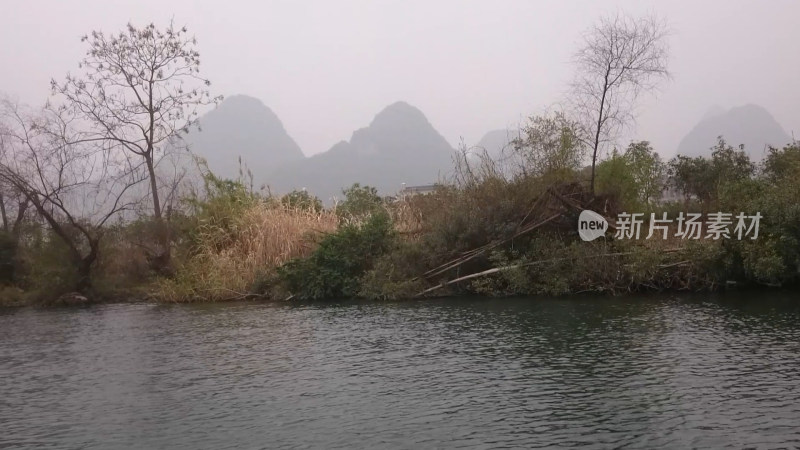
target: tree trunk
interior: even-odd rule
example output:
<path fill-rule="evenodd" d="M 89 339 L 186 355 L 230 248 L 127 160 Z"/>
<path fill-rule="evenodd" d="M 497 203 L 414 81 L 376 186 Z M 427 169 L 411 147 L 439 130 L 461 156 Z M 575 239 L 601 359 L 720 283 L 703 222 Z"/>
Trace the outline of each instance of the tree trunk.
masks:
<path fill-rule="evenodd" d="M 602 128 L 604 120 L 604 111 L 607 94 L 609 90 L 609 78 L 611 70 L 611 66 L 609 65 L 606 70 L 604 78 L 604 84 L 601 98 L 597 123 L 595 132 L 593 153 L 591 175 L 591 183 L 590 187 L 592 196 L 595 196 L 595 180 L 596 162 Z"/>
<path fill-rule="evenodd" d="M 91 287 L 91 269 L 92 261 L 84 259 L 79 262 L 77 269 L 78 275 L 78 280 L 76 286 L 76 291 L 85 294 L 88 292 Z"/>
<path fill-rule="evenodd" d="M 171 263 L 171 255 L 169 230 L 166 222 L 163 216 L 159 197 L 157 181 L 152 155 L 150 152 L 150 156 L 145 157 L 150 180 L 150 184 L 154 210 L 154 219 L 156 239 L 158 248 L 155 253 L 149 260 L 152 269 L 159 273 L 168 275 L 171 271 L 170 267 Z"/>
<path fill-rule="evenodd" d="M 93 239 L 89 242 L 90 246 L 90 251 L 86 256 L 82 257 L 78 256 L 79 260 L 77 267 L 78 280 L 76 286 L 76 291 L 86 295 L 92 286 L 91 279 L 91 272 L 92 266 L 96 260 L 99 250 L 99 239 Z"/>
<path fill-rule="evenodd" d="M 15 241 L 18 241 L 20 234 L 20 230 L 27 210 L 30 202 L 26 197 L 24 199 L 18 202 L 18 207 L 17 216 L 12 227 L 11 231 Z"/>
<path fill-rule="evenodd" d="M 154 218 L 158 221 L 162 220 L 162 215 L 160 201 L 158 191 L 157 180 L 152 155 L 152 151 L 149 156 L 145 156 L 146 165 L 149 173 L 151 193 L 153 202 L 154 214 Z"/>
<path fill-rule="evenodd" d="M 3 231 L 7 232 L 9 231 L 7 214 L 6 211 L 4 197 L 2 193 L 0 193 L 0 212 L 2 215 L 2 223 Z"/>
<path fill-rule="evenodd" d="M 591 178 L 591 183 L 590 187 L 592 196 L 596 195 L 595 194 L 595 184 L 596 166 L 596 162 L 603 120 L 603 113 L 607 89 L 604 91 L 601 99 L 600 108 L 594 141 L 592 161 Z"/>

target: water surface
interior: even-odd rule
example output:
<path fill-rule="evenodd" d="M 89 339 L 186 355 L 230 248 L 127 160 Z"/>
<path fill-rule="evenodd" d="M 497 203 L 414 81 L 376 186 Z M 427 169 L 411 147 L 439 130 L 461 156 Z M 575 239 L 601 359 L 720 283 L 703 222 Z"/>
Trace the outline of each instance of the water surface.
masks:
<path fill-rule="evenodd" d="M 742 448 L 792 447 L 800 445 L 800 304 L 789 295 L 754 293 L 720 298 L 695 297 L 469 300 L 288 305 L 243 304 L 170 306 L 141 304 L 53 310 L 21 309 L 0 310 L 0 447 L 75 448 L 473 448 L 517 447 Z"/>

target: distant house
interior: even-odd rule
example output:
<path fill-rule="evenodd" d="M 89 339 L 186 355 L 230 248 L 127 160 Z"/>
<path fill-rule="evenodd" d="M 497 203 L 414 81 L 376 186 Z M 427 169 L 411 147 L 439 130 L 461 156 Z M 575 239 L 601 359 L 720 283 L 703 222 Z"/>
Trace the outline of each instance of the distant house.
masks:
<path fill-rule="evenodd" d="M 401 197 L 413 195 L 424 194 L 430 193 L 436 190 L 437 184 L 422 185 L 414 186 L 407 186 L 403 183 L 403 188 L 400 190 L 399 195 Z"/>

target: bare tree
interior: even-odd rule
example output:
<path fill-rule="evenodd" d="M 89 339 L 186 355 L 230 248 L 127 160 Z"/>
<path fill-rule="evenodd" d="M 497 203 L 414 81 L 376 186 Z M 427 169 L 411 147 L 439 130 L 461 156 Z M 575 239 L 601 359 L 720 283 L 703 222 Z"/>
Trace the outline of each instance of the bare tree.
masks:
<path fill-rule="evenodd" d="M 76 290 L 85 291 L 91 286 L 91 269 L 98 256 L 105 225 L 114 217 L 142 200 L 131 193 L 131 188 L 145 179 L 144 164 L 133 165 L 131 159 L 119 157 L 109 150 L 104 140 L 94 140 L 74 130 L 75 117 L 62 110 L 47 108 L 32 113 L 5 99 L 0 105 L 0 183 L 9 186 L 20 193 L 52 231 L 68 248 L 77 273 Z"/>
<path fill-rule="evenodd" d="M 578 119 L 582 124 L 582 138 L 592 150 L 591 189 L 594 194 L 595 182 L 595 169 L 598 153 L 602 146 L 613 139 L 617 133 L 633 121 L 633 109 L 639 95 L 656 87 L 659 81 L 671 77 L 667 68 L 668 57 L 667 28 L 664 22 L 653 16 L 634 18 L 619 14 L 603 18 L 585 34 L 583 46 L 575 54 L 576 77 L 572 85 L 571 101 Z"/>
<path fill-rule="evenodd" d="M 64 106 L 78 113 L 89 126 L 91 138 L 100 138 L 112 142 L 114 147 L 141 158 L 148 173 L 154 218 L 161 231 L 159 260 L 169 262 L 169 237 L 164 223 L 163 205 L 156 168 L 159 157 L 167 146 L 181 146 L 181 136 L 196 120 L 199 106 L 217 102 L 222 97 L 212 97 L 207 88 L 211 83 L 199 75 L 200 60 L 195 37 L 188 37 L 186 28 L 175 28 L 172 24 L 163 30 L 151 24 L 139 29 L 129 24 L 126 30 L 115 35 L 95 31 L 81 39 L 89 46 L 85 57 L 80 64 L 81 75 L 68 74 L 64 83 L 51 82 L 53 93 L 65 100 Z"/>

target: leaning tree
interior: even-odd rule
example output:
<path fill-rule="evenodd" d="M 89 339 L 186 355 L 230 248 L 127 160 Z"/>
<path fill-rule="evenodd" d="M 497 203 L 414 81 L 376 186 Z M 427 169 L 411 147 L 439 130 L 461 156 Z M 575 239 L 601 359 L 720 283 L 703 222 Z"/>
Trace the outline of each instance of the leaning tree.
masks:
<path fill-rule="evenodd" d="M 195 38 L 188 35 L 186 27 L 176 28 L 171 24 L 163 30 L 152 24 L 139 28 L 129 24 L 125 30 L 117 34 L 107 34 L 96 30 L 81 39 L 88 45 L 86 55 L 79 65 L 80 73 L 68 74 L 64 82 L 50 81 L 54 95 L 62 101 L 62 106 L 78 114 L 88 127 L 91 139 L 103 139 L 118 151 L 125 152 L 141 160 L 148 174 L 153 217 L 158 230 L 160 250 L 155 252 L 154 259 L 163 268 L 168 265 L 170 258 L 169 236 L 164 221 L 164 205 L 156 170 L 159 160 L 167 149 L 181 146 L 181 137 L 197 119 L 199 106 L 218 102 L 221 97 L 211 97 L 208 88 L 211 82 L 200 76 L 200 60 Z"/>
<path fill-rule="evenodd" d="M 73 288 L 83 292 L 91 288 L 91 270 L 99 255 L 101 242 L 108 222 L 141 203 L 141 197 L 132 188 L 145 179 L 144 165 L 124 156 L 111 153 L 104 140 L 94 140 L 74 128 L 75 118 L 66 111 L 47 107 L 40 110 L 30 110 L 3 98 L 0 102 L 0 184 L 11 188 L 24 199 L 22 204 L 32 206 L 34 211 L 47 225 L 50 230 L 68 249 L 71 261 L 64 261 L 75 268 L 77 277 Z"/>
<path fill-rule="evenodd" d="M 616 134 L 632 122 L 635 103 L 642 92 L 648 92 L 657 86 L 660 81 L 670 77 L 667 67 L 668 57 L 667 28 L 664 22 L 653 16 L 636 18 L 619 14 L 603 18 L 585 34 L 583 44 L 574 56 L 576 75 L 571 87 L 570 102 L 578 119 L 582 125 L 582 140 L 592 150 L 591 184 L 592 194 L 595 188 L 595 169 L 598 153 L 604 145 L 613 140 Z"/>

